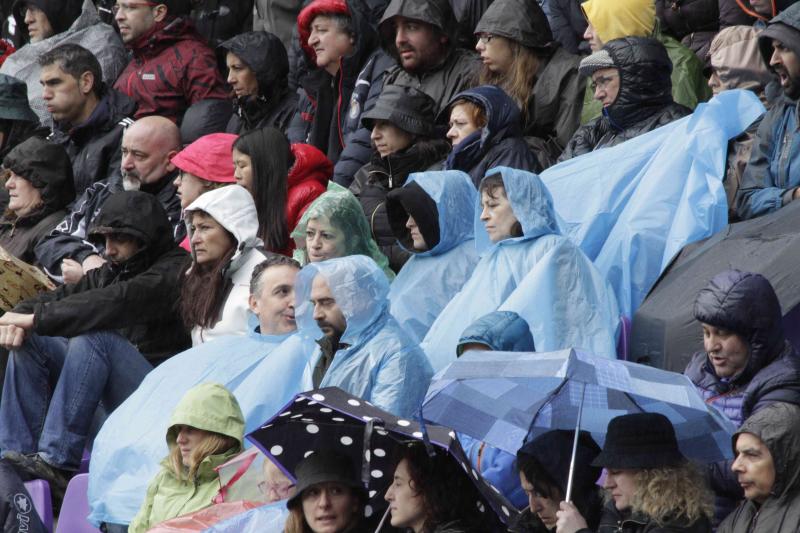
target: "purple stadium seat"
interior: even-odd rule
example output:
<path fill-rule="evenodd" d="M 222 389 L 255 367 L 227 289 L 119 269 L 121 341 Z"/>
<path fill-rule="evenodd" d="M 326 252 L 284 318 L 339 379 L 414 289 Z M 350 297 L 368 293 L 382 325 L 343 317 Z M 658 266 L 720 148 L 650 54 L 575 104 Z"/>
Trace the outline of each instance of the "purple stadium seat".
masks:
<path fill-rule="evenodd" d="M 83 473 L 75 476 L 71 479 L 67 487 L 57 525 L 56 533 L 100 533 L 100 531 L 92 526 L 86 519 L 89 513 L 89 507 L 87 495 L 88 483 L 88 473 Z"/>
<path fill-rule="evenodd" d="M 31 498 L 35 509 L 47 531 L 52 532 L 53 528 L 53 516 L 51 495 L 49 485 L 47 481 L 41 479 L 37 479 L 23 483 Z"/>

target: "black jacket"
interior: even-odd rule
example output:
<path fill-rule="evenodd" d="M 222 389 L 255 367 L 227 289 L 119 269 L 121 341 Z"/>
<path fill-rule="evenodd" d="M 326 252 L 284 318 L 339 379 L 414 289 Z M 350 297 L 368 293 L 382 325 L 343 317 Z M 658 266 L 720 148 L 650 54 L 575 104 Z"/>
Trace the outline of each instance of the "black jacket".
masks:
<path fill-rule="evenodd" d="M 288 81 L 289 64 L 287 54 L 283 44 L 274 34 L 263 31 L 240 34 L 222 43 L 219 47 L 234 54 L 255 73 L 258 84 L 259 93 L 234 99 L 234 113 L 226 129 L 227 133 L 242 134 L 250 130 L 273 126 L 286 134 L 290 122 L 297 109 L 297 94 L 289 90 Z"/>
<path fill-rule="evenodd" d="M 695 52 L 699 59 L 707 64 L 707 57 L 710 44 L 719 29 L 719 0 L 656 0 L 656 13 L 662 24 L 662 28 L 678 39 L 686 46 Z"/>
<path fill-rule="evenodd" d="M 588 24 L 581 8 L 580 3 L 574 0 L 543 0 L 541 4 L 549 22 L 554 38 L 566 50 L 572 54 L 586 54 L 590 53 L 589 43 L 582 38 Z"/>
<path fill-rule="evenodd" d="M 702 518 L 690 523 L 685 517 L 678 517 L 661 525 L 646 515 L 634 514 L 618 511 L 613 501 L 605 504 L 597 533 L 712 533 L 710 521 L 706 518 Z M 591 533 L 589 529 L 579 530 L 579 533 Z"/>
<path fill-rule="evenodd" d="M 79 196 L 94 183 L 107 179 L 114 183 L 121 183 L 121 142 L 124 129 L 133 122 L 132 117 L 136 109 L 135 103 L 125 95 L 109 87 L 105 88 L 98 105 L 85 123 L 75 126 L 56 124 L 49 138 L 52 142 L 62 145 L 66 149 L 72 163 L 76 197 Z"/>
<path fill-rule="evenodd" d="M 603 109 L 602 115 L 578 129 L 559 159 L 561 161 L 587 153 L 599 148 L 613 146 L 650 131 L 690 114 L 692 110 L 673 101 L 671 77 L 672 64 L 663 45 L 654 39 L 639 37 L 626 37 L 608 42 L 604 47 L 611 56 L 620 73 L 620 90 L 614 103 Z"/>
<path fill-rule="evenodd" d="M 112 231 L 133 236 L 143 243 L 143 249 L 122 264 L 107 263 L 101 267 L 90 271 L 74 284 L 63 285 L 54 291 L 44 293 L 15 307 L 14 312 L 35 314 L 33 332 L 41 335 L 72 337 L 94 330 L 115 330 L 127 338 L 149 360 L 160 360 L 188 347 L 190 342 L 177 311 L 177 305 L 180 295 L 180 278 L 189 261 L 189 255 L 173 241 L 171 225 L 163 208 L 155 196 L 139 191 L 125 191 L 110 196 L 90 227 L 90 234 Z"/>

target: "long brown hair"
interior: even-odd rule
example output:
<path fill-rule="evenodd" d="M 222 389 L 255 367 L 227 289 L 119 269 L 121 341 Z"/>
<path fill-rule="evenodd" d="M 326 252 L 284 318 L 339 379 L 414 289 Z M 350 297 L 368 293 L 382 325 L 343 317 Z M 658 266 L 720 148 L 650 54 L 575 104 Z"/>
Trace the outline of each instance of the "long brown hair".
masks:
<path fill-rule="evenodd" d="M 512 52 L 512 63 L 508 73 L 502 74 L 492 72 L 485 64 L 481 69 L 479 79 L 480 85 L 496 85 L 503 89 L 520 107 L 524 121 L 528 114 L 528 103 L 533 92 L 537 77 L 542 66 L 545 62 L 542 53 L 522 45 L 510 39 L 506 39 Z M 503 38 L 498 35 L 493 38 Z"/>
<path fill-rule="evenodd" d="M 178 480 L 193 480 L 202 461 L 207 457 L 225 452 L 238 446 L 238 442 L 234 438 L 213 432 L 207 432 L 202 441 L 192 450 L 189 460 L 189 466 L 184 465 L 182 455 L 179 447 L 176 442 L 170 444 L 169 462 L 173 472 Z"/>

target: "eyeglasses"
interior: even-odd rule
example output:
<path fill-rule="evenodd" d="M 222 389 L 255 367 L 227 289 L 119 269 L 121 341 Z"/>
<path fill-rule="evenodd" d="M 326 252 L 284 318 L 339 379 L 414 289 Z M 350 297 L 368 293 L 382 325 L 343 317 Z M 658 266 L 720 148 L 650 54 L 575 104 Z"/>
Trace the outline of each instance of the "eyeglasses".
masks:
<path fill-rule="evenodd" d="M 133 11 L 142 7 L 155 7 L 162 4 L 152 2 L 119 2 L 112 6 L 111 11 L 114 16 L 120 11 L 127 13 Z"/>
<path fill-rule="evenodd" d="M 295 488 L 295 484 L 282 482 L 277 483 L 262 481 L 257 484 L 259 490 L 264 496 L 281 499 L 286 499 L 289 497 L 291 489 Z"/>
<path fill-rule="evenodd" d="M 494 35 L 489 33 L 483 33 L 479 34 L 478 39 L 479 43 L 484 44 L 484 45 L 490 43 L 491 41 L 494 37 Z"/>
<path fill-rule="evenodd" d="M 619 79 L 619 75 L 614 75 L 610 76 L 599 76 L 593 80 L 590 86 L 593 92 L 599 88 L 605 90 L 612 81 Z"/>

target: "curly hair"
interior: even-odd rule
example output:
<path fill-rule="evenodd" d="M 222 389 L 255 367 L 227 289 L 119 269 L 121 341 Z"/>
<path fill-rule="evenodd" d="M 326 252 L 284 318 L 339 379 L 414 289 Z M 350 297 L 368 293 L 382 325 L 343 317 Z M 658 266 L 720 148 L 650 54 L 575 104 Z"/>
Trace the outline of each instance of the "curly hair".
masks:
<path fill-rule="evenodd" d="M 666 521 L 682 516 L 693 522 L 704 517 L 713 517 L 713 497 L 702 475 L 697 468 L 687 461 L 676 467 L 667 467 L 637 470 L 634 474 L 637 490 L 632 501 L 632 511 L 646 514 L 662 526 Z"/>

